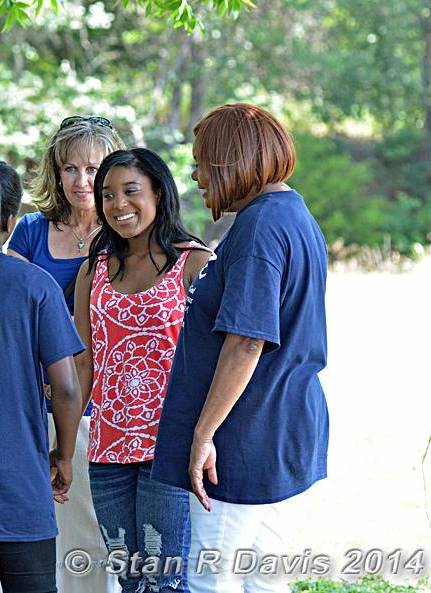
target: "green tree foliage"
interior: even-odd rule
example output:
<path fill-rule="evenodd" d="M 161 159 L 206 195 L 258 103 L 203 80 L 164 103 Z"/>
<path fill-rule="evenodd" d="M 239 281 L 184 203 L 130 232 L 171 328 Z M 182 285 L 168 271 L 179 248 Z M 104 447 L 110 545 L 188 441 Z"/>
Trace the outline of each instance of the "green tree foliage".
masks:
<path fill-rule="evenodd" d="M 431 10 L 426 0 L 378 0 L 260 0 L 252 11 L 239 10 L 240 6 L 227 3 L 238 18 L 221 19 L 219 13 L 204 2 L 192 3 L 205 22 L 205 34 L 197 25 L 192 34 L 130 0 L 129 6 L 103 1 L 79 0 L 64 3 L 56 13 L 47 3 L 26 29 L 19 27 L 0 35 L 0 154 L 27 174 L 38 160 L 47 137 L 66 114 L 97 113 L 111 118 L 129 145 L 146 145 L 166 155 L 180 183 L 187 221 L 197 233 L 208 233 L 209 218 L 190 179 L 192 126 L 210 108 L 227 101 L 249 101 L 268 108 L 285 120 L 297 140 L 299 164 L 292 182 L 303 193 L 331 243 L 341 238 L 347 244 L 391 246 L 408 254 L 415 242 L 426 243 L 429 239 L 431 219 Z"/>
<path fill-rule="evenodd" d="M 144 14 L 151 15 L 159 19 L 168 20 L 173 28 L 182 28 L 191 33 L 197 26 L 204 31 L 205 27 L 202 17 L 202 7 L 213 9 L 221 16 L 226 15 L 236 17 L 243 8 L 250 8 L 255 7 L 251 0 L 202 0 L 198 2 L 192 2 L 188 0 L 137 0 L 133 2 L 129 0 L 117 0 L 124 9 L 133 4 L 143 10 Z M 58 15 L 61 11 L 62 5 L 58 0 L 29 0 L 25 1 L 17 0 L 0 0 L 0 15 L 5 17 L 3 31 L 8 31 L 17 24 L 23 27 L 29 26 L 32 22 L 47 6 Z"/>
<path fill-rule="evenodd" d="M 385 205 L 384 197 L 372 194 L 372 182 L 373 178 L 371 162 L 354 162 L 348 153 L 339 151 L 335 142 L 326 138 L 316 138 L 309 134 L 302 134 L 295 137 L 298 153 L 298 163 L 291 182 L 306 198 L 312 212 L 323 227 L 329 245 L 341 239 L 347 244 L 353 243 L 376 246 L 382 244 L 384 238 L 382 223 Z"/>

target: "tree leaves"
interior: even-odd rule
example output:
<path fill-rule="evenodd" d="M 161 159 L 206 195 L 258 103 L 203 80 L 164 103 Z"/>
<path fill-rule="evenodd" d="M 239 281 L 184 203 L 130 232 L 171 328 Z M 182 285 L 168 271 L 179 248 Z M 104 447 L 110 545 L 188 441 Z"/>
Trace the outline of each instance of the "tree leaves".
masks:
<path fill-rule="evenodd" d="M 198 1 L 180 0 L 126 0 L 116 0 L 126 9 L 132 5 L 141 7 L 147 15 L 151 15 L 168 21 L 173 28 L 182 28 L 191 33 L 197 28 L 205 30 L 204 20 L 202 14 L 202 9 L 216 10 L 221 17 L 226 16 L 237 18 L 241 10 L 254 8 L 255 4 L 250 0 L 204 0 Z M 17 25 L 24 27 L 30 26 L 35 17 L 41 14 L 48 4 L 50 9 L 57 13 L 61 11 L 61 2 L 57 0 L 50 0 L 47 4 L 46 0 L 29 0 L 25 1 L 5 0 L 0 0 L 0 17 L 5 17 L 2 32 L 7 32 Z"/>

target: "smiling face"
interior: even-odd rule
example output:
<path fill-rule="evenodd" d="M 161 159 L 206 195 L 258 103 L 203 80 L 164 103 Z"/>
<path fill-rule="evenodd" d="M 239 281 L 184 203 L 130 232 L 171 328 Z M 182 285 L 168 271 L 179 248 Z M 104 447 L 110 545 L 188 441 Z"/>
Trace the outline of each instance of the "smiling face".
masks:
<path fill-rule="evenodd" d="M 95 144 L 86 155 L 86 151 L 80 151 L 78 147 L 67 155 L 67 160 L 59 166 L 59 172 L 62 188 L 65 196 L 71 207 L 81 210 L 89 210 L 94 209 L 94 179 L 98 169 L 104 157 L 103 149 Z"/>
<path fill-rule="evenodd" d="M 103 201 L 103 211 L 107 222 L 121 237 L 128 239 L 140 236 L 146 236 L 151 229 L 156 217 L 159 198 L 152 188 L 151 179 L 133 167 L 114 166 L 107 174 L 104 180 L 102 193 Z"/>

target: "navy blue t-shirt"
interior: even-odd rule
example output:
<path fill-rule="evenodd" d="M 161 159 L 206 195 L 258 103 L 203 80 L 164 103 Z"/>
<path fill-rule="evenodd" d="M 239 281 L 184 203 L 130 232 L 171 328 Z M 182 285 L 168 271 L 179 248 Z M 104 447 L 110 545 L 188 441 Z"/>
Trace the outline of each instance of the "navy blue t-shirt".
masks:
<path fill-rule="evenodd" d="M 191 490 L 188 474 L 189 455 L 194 430 L 211 384 L 226 333 L 264 339 L 266 343 L 256 369 L 246 389 L 215 434 L 214 441 L 217 451 L 217 470 L 219 483 L 216 487 L 205 478 L 205 487 L 210 497 L 227 502 L 249 504 L 273 503 L 302 492 L 318 480 L 326 477 L 328 433 L 328 417 L 325 399 L 317 374 L 326 364 L 325 286 L 327 262 L 325 241 L 319 228 L 299 194 L 292 190 L 262 195 L 237 214 L 234 224 L 215 251 L 216 257 L 209 262 L 189 290 L 184 325 L 180 337 L 159 427 L 152 477 L 160 481 Z"/>
<path fill-rule="evenodd" d="M 0 541 L 36 541 L 55 537 L 57 533 L 49 470 L 47 421 L 41 365 L 45 368 L 62 359 L 82 351 L 83 346 L 76 332 L 65 304 L 62 292 L 50 275 L 34 265 L 0 253 L 0 281 L 1 285 L 0 312 L 0 431 L 1 438 L 0 457 Z"/>
<path fill-rule="evenodd" d="M 50 273 L 57 282 L 64 292 L 75 279 L 83 262 L 87 258 L 83 257 L 71 258 L 54 258 L 49 251 L 48 244 L 48 240 L 49 220 L 40 212 L 35 212 L 24 215 L 17 224 L 9 243 L 8 248 L 23 256 L 29 261 L 35 264 Z M 67 298 L 66 303 L 71 315 L 73 315 L 74 309 L 74 290 L 72 290 Z M 85 417 L 91 415 L 92 405 L 90 401 L 84 413 Z M 47 411 L 52 412 L 51 402 L 47 400 Z M 45 377 L 45 382 L 48 382 L 47 377 Z"/>

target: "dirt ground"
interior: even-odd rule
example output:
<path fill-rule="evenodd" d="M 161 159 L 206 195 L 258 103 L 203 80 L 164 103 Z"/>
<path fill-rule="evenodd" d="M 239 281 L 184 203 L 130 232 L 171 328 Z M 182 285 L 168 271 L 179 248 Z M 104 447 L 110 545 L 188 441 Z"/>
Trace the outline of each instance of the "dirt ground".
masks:
<path fill-rule="evenodd" d="M 427 258 L 407 273 L 333 273 L 329 274 L 327 298 L 329 363 L 321 378 L 327 396 L 331 425 L 328 479 L 316 484 L 307 492 L 292 499 L 290 525 L 292 553 L 303 554 L 305 549 L 311 549 L 311 555 L 326 554 L 331 557 L 331 575 L 341 578 L 347 575 L 341 570 L 349 559 L 348 549 L 358 548 L 363 552 L 359 564 L 361 568 L 371 549 L 382 549 L 367 559 L 371 566 L 382 557 L 383 563 L 378 573 L 388 576 L 392 567 L 397 575 L 389 578 L 395 582 L 431 576 L 431 527 L 426 516 L 421 460 L 431 433 L 431 392 L 429 375 L 431 367 L 431 258 Z M 417 549 L 423 549 L 423 566 L 416 575 L 404 565 Z M 431 450 L 425 468 L 431 516 Z M 395 549 L 400 549 L 398 556 L 388 557 Z M 422 560 L 420 552 L 415 559 Z"/>

